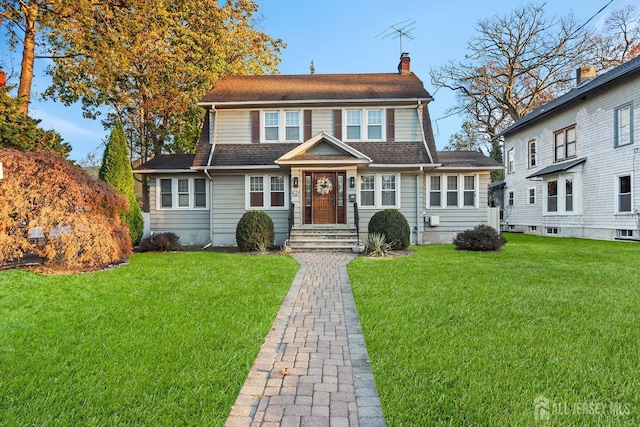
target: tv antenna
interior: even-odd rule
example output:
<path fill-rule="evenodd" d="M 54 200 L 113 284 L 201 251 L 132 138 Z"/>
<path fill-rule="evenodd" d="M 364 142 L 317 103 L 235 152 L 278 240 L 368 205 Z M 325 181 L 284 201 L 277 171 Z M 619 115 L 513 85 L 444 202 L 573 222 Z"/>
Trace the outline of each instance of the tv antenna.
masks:
<path fill-rule="evenodd" d="M 416 21 L 411 19 L 407 19 L 407 20 L 394 24 L 389 27 L 374 37 L 377 38 L 384 39 L 388 38 L 395 39 L 399 39 L 400 45 L 400 53 L 404 52 L 403 51 L 402 46 L 402 41 L 403 37 L 404 37 L 410 40 L 414 40 L 416 35 L 412 34 L 416 27 Z"/>

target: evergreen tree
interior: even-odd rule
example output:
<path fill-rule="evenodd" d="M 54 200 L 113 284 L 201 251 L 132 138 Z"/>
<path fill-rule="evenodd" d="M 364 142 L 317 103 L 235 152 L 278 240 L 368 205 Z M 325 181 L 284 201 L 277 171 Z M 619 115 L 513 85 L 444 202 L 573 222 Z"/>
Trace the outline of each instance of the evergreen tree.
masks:
<path fill-rule="evenodd" d="M 117 191 L 123 194 L 126 198 L 129 204 L 129 209 L 122 212 L 121 217 L 129 226 L 131 241 L 135 245 L 140 241 L 143 231 L 143 220 L 140 207 L 137 202 L 134 192 L 134 181 L 133 174 L 130 162 L 127 144 L 122 123 L 117 121 L 110 135 L 109 140 L 104 152 L 101 166 L 99 170 L 99 178 L 108 183 Z"/>

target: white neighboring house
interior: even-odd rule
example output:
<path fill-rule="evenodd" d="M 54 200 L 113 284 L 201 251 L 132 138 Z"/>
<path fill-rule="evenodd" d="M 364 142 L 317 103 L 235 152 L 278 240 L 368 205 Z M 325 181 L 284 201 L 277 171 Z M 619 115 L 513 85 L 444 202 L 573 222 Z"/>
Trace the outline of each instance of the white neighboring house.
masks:
<path fill-rule="evenodd" d="M 600 239 L 640 239 L 640 224 L 639 219 L 640 145 L 636 139 L 640 129 L 640 56 L 596 78 L 593 67 L 583 67 L 577 70 L 577 88 L 541 107 L 519 120 L 502 133 L 504 139 L 505 161 L 504 219 L 507 230 L 533 234 Z"/>

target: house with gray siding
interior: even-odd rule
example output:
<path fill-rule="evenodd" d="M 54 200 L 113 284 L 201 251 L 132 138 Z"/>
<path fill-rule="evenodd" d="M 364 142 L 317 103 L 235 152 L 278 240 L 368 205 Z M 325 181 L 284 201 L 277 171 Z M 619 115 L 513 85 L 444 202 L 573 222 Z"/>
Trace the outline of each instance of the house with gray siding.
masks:
<path fill-rule="evenodd" d="M 136 172 L 150 177 L 150 228 L 152 233 L 173 232 L 179 235 L 183 244 L 234 246 L 236 225 L 245 212 L 256 209 L 266 211 L 274 221 L 277 246 L 288 240 L 293 248 L 312 247 L 349 247 L 365 240 L 368 221 L 375 212 L 389 208 L 401 210 L 411 226 L 413 243 L 450 242 L 457 232 L 490 222 L 493 213 L 486 202 L 490 171 L 503 168 L 501 164 L 477 152 L 437 152 L 427 105 L 433 100 L 417 76 L 410 71 L 410 57 L 403 53 L 396 73 L 233 76 L 223 78 L 199 102 L 207 112 L 195 155 L 176 155 L 158 156 L 137 168 Z"/>
<path fill-rule="evenodd" d="M 639 147 L 635 140 L 640 130 L 640 112 L 636 107 L 640 105 L 640 56 L 596 77 L 593 67 L 582 67 L 576 71 L 576 88 L 525 116 L 503 132 L 505 157 L 504 221 L 508 230 L 534 234 L 601 239 L 639 239 L 640 231 L 638 193 L 640 158 Z"/>

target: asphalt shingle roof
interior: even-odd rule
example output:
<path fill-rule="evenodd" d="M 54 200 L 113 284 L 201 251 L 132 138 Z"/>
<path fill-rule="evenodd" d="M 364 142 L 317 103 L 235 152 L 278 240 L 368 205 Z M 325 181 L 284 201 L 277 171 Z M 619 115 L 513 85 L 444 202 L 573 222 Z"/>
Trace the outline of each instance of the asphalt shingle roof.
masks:
<path fill-rule="evenodd" d="M 213 89 L 201 99 L 201 103 L 234 103 L 286 101 L 312 101 L 325 102 L 351 100 L 419 99 L 430 100 L 431 96 L 425 89 L 421 80 L 415 74 L 382 73 L 378 74 L 319 74 L 295 75 L 230 76 L 225 77 L 218 81 Z"/>
<path fill-rule="evenodd" d="M 157 156 L 134 169 L 134 171 L 145 170 L 159 170 L 157 171 L 166 170 L 190 170 L 194 160 L 194 154 L 174 154 L 172 155 L 161 155 Z"/>
<path fill-rule="evenodd" d="M 586 158 L 580 158 L 569 161 L 552 165 L 544 168 L 526 177 L 529 178 L 527 179 L 542 176 L 559 172 L 565 171 L 586 161 Z"/>
<path fill-rule="evenodd" d="M 476 151 L 439 151 L 438 156 L 439 162 L 446 167 L 500 167 L 504 166 L 500 162 L 488 157 L 481 153 Z"/>

